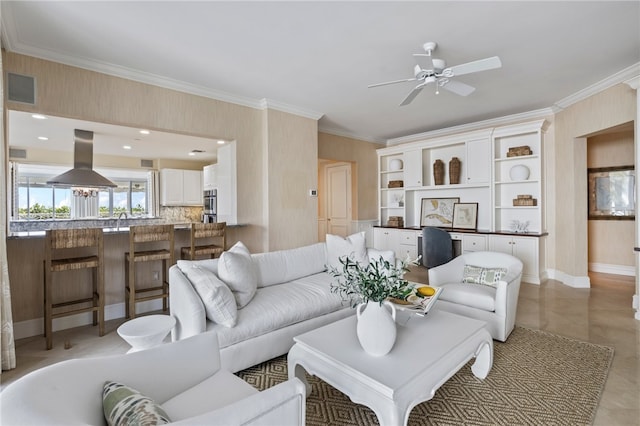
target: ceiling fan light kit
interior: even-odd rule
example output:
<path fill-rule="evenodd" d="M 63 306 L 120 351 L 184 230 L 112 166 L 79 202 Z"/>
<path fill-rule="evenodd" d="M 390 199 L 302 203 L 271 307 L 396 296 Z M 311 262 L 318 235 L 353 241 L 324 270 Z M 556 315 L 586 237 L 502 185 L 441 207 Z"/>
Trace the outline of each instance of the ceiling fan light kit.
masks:
<path fill-rule="evenodd" d="M 420 57 L 427 57 L 431 58 L 431 69 L 427 69 L 418 64 L 414 66 L 414 78 L 403 79 L 374 84 L 367 86 L 370 88 L 399 83 L 409 82 L 414 81 L 418 83 L 399 105 L 402 106 L 410 104 L 421 91 L 428 84 L 434 83 L 435 89 L 435 93 L 439 94 L 440 87 L 460 96 L 467 96 L 473 92 L 475 88 L 459 81 L 450 79 L 458 76 L 502 67 L 501 59 L 497 56 L 470 62 L 447 68 L 445 60 L 431 57 L 437 46 L 436 42 L 427 42 L 422 45 L 425 53 L 414 54 L 413 56 Z"/>

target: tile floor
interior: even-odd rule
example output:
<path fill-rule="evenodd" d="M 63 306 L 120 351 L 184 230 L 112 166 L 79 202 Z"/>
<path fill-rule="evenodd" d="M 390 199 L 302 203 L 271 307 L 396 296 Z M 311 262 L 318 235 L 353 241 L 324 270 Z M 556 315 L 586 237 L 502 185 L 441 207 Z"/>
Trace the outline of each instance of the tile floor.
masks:
<path fill-rule="evenodd" d="M 516 324 L 528 328 L 545 330 L 556 334 L 598 344 L 614 347 L 615 353 L 611 368 L 594 424 L 601 425 L 640 426 L 640 321 L 634 320 L 631 299 L 634 292 L 634 277 L 591 273 L 592 289 L 573 289 L 551 279 L 541 285 L 522 283 Z M 116 329 L 124 320 L 107 321 L 105 337 L 99 338 L 95 328 L 87 326 L 54 333 L 54 349 L 46 352 L 44 339 L 41 335 L 16 341 L 18 369 L 2 372 L 0 383 L 2 387 L 25 374 L 43 366 L 69 358 L 124 353 L 130 348 L 117 334 Z M 411 271 L 406 278 L 426 283 L 424 270 L 420 268 Z M 65 350 L 65 342 L 71 347 Z"/>

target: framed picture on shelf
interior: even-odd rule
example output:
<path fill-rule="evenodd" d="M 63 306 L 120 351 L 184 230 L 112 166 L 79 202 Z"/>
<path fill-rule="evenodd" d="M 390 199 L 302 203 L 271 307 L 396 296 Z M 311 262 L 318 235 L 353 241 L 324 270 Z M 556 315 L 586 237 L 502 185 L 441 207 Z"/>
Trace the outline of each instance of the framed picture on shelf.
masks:
<path fill-rule="evenodd" d="M 452 227 L 453 223 L 454 205 L 461 200 L 457 197 L 453 198 L 423 198 L 421 201 L 421 205 L 420 226 Z"/>
<path fill-rule="evenodd" d="M 477 227 L 477 223 L 478 203 L 454 203 L 453 218 L 453 228 L 466 229 L 471 229 L 475 230 Z"/>
<path fill-rule="evenodd" d="M 623 220 L 635 220 L 635 175 L 634 166 L 622 166 L 620 167 L 594 168 L 588 168 L 588 189 L 589 193 L 588 206 L 588 219 Z"/>

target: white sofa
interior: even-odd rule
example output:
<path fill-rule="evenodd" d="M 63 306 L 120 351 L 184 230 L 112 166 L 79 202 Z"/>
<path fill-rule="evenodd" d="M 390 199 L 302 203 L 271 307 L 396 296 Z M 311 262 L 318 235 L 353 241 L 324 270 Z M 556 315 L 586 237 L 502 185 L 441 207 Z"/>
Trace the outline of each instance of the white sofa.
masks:
<path fill-rule="evenodd" d="M 494 339 L 505 342 L 514 327 L 523 265 L 519 258 L 503 253 L 483 251 L 462 254 L 445 264 L 429 269 L 429 285 L 442 286 L 443 290 L 434 308 L 486 321 L 488 330 Z M 465 265 L 471 265 L 486 268 L 506 268 L 506 274 L 493 285 L 463 283 Z"/>
<path fill-rule="evenodd" d="M 184 340 L 129 354 L 68 360 L 31 372 L 6 387 L 0 395 L 0 422 L 3 426 L 24 425 L 106 425 L 102 403 L 103 387 L 106 381 L 117 381 L 137 390 L 161 406 L 173 423 L 187 425 L 305 425 L 305 386 L 297 379 L 291 379 L 260 392 L 236 376 L 220 368 L 218 341 L 215 333 L 205 333 Z"/>
<path fill-rule="evenodd" d="M 293 337 L 308 331 L 354 314 L 354 309 L 337 294 L 330 292 L 330 286 L 334 279 L 327 271 L 326 265 L 334 265 L 338 256 L 350 254 L 349 244 L 337 250 L 328 235 L 328 241 L 298 248 L 250 255 L 257 281 L 257 290 L 249 303 L 237 310 L 237 320 L 234 326 L 226 326 L 208 319 L 205 304 L 184 270 L 194 264 L 202 269 L 206 269 L 218 276 L 219 259 L 210 259 L 198 261 L 180 261 L 170 268 L 169 284 L 170 294 L 170 312 L 176 319 L 176 325 L 172 332 L 172 340 L 178 340 L 208 331 L 216 331 L 220 342 L 222 366 L 229 371 L 236 372 L 287 353 L 293 344 Z M 366 260 L 382 257 L 392 262 L 396 259 L 393 251 L 381 251 L 365 247 L 363 232 L 359 237 L 361 256 Z"/>

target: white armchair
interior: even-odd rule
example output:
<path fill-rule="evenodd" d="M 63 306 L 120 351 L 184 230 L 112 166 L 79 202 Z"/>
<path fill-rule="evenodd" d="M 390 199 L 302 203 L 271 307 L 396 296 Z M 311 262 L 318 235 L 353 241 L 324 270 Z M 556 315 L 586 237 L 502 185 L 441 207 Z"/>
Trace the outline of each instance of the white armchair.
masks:
<path fill-rule="evenodd" d="M 444 265 L 429 269 L 429 285 L 444 287 L 435 308 L 462 315 L 486 321 L 488 330 L 494 339 L 505 342 L 514 327 L 523 265 L 521 261 L 513 256 L 503 253 L 483 251 L 466 253 L 459 256 Z M 463 283 L 465 265 L 472 265 L 487 268 L 506 268 L 508 273 L 493 287 L 488 285 Z"/>
<path fill-rule="evenodd" d="M 102 392 L 105 381 L 117 381 L 137 390 L 161 406 L 172 421 L 182 425 L 305 425 L 305 386 L 297 379 L 292 379 L 261 392 L 231 373 L 221 369 L 217 335 L 210 332 L 131 354 L 68 360 L 37 370 L 8 385 L 0 395 L 0 422 L 3 426 L 16 425 L 105 425 L 102 404 Z"/>

